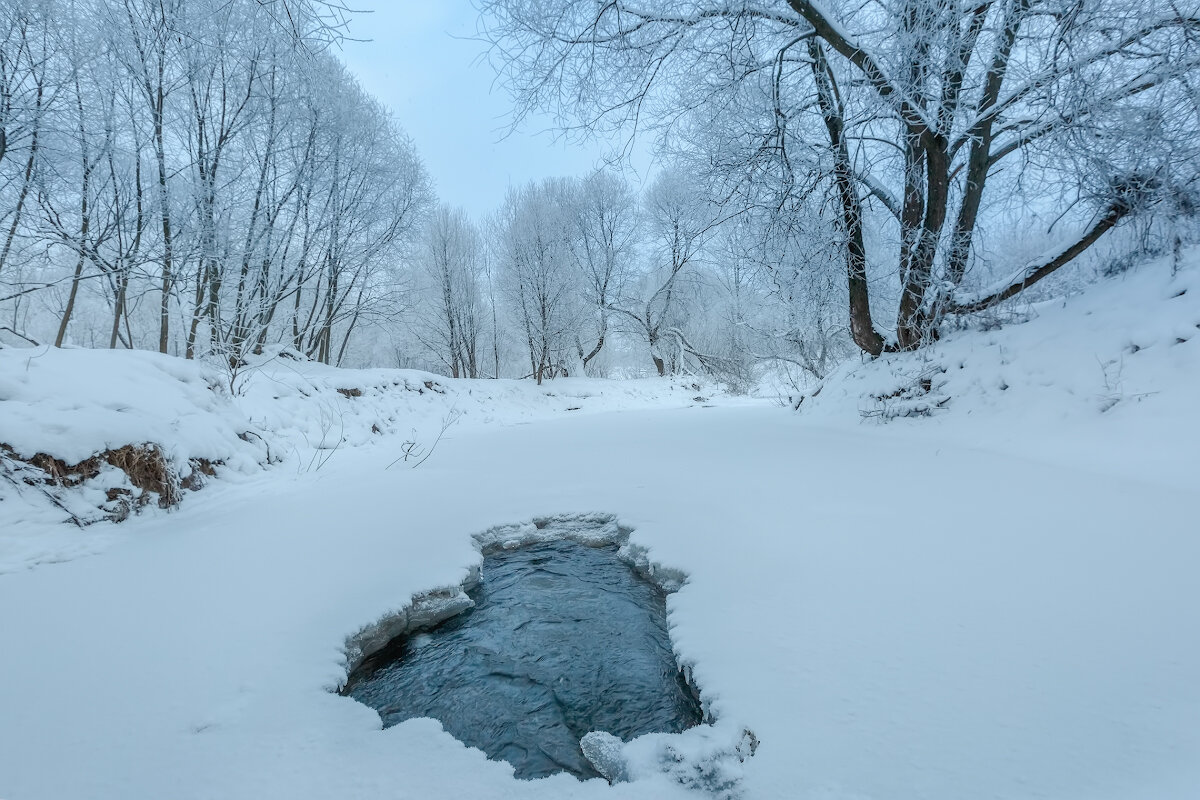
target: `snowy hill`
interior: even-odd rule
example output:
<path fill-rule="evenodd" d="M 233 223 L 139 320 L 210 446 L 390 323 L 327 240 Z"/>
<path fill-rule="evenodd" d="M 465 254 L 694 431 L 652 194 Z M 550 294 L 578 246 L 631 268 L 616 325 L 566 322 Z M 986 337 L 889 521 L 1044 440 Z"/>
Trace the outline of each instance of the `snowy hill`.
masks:
<path fill-rule="evenodd" d="M 941 437 L 1019 453 L 1030 442 L 1042 442 L 1051 458 L 1057 443 L 1065 459 L 1108 470 L 1192 486 L 1198 485 L 1196 453 L 1200 452 L 1200 427 L 1196 421 L 1196 398 L 1200 396 L 1200 250 L 1191 250 L 1173 275 L 1171 258 L 1155 260 L 1103 281 L 1072 297 L 1018 309 L 1007 323 L 990 330 L 962 330 L 918 353 L 887 355 L 869 363 L 851 358 L 813 392 L 798 401 L 804 418 L 825 424 L 887 423 Z"/>

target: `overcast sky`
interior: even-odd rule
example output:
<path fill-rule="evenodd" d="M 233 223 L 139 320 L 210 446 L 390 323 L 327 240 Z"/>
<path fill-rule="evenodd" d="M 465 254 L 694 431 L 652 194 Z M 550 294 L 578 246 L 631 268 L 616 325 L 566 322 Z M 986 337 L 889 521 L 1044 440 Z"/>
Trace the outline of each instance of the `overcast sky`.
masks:
<path fill-rule="evenodd" d="M 478 14 L 469 0 L 370 0 L 362 5 L 376 9 L 355 19 L 350 36 L 370 40 L 345 42 L 339 54 L 367 90 L 387 105 L 413 140 L 435 182 L 439 198 L 478 217 L 498 208 L 507 189 L 541 177 L 584 174 L 601 163 L 608 149 L 601 143 L 582 145 L 554 141 L 551 121 L 543 116 L 527 121 L 520 130 L 503 138 L 513 109 L 508 93 L 494 84 L 495 72 L 483 57 L 485 44 L 469 39 L 476 35 Z"/>

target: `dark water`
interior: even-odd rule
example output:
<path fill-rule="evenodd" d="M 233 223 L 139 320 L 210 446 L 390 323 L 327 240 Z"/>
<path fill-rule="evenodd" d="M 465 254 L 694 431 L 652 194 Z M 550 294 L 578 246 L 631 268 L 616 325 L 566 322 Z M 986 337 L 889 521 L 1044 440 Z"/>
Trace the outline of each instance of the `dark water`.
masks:
<path fill-rule="evenodd" d="M 596 548 L 560 540 L 485 556 L 481 583 L 472 594 L 477 607 L 429 632 L 395 642 L 351 676 L 349 695 L 378 710 L 386 727 L 414 717 L 434 717 L 458 739 L 514 766 L 518 778 L 533 778 L 564 771 L 583 777 L 597 776 L 579 748 L 579 739 L 591 730 L 604 730 L 625 740 L 649 732 L 679 732 L 702 721 L 699 706 L 678 672 L 666 628 L 665 598 L 661 590 L 643 579 L 617 557 L 616 546 Z"/>

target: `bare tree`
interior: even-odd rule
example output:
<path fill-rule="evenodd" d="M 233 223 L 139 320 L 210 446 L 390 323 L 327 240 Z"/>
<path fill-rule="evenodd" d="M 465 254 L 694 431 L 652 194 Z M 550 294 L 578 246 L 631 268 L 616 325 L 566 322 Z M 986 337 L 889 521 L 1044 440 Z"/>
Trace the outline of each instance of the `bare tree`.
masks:
<path fill-rule="evenodd" d="M 279 24 L 280 4 L 192 0 L 121 0 L 117 3 L 0 2 L 0 214 L 0 303 L 13 334 L 22 338 L 144 346 L 235 363 L 273 342 L 285 342 L 327 362 L 343 360 L 361 326 L 379 323 L 403 305 L 412 238 L 432 196 L 426 173 L 410 142 L 378 103 L 365 94 L 337 60 L 313 47 L 297 47 L 289 27 Z M 298 0 L 287 9 L 303 31 L 316 32 L 330 6 Z M 54 316 L 53 330 L 24 330 L 31 299 Z"/>
<path fill-rule="evenodd" d="M 562 181 L 548 180 L 510 192 L 500 213 L 497 248 L 501 284 L 517 319 L 527 349 L 531 374 L 538 383 L 572 371 L 569 365 L 573 352 L 579 297 L 579 274 L 574 265 L 569 242 L 571 231 L 568 204 L 564 201 L 569 195 L 568 184 Z"/>
<path fill-rule="evenodd" d="M 674 374 L 684 366 L 684 357 L 690 357 L 704 369 L 717 359 L 711 354 L 705 354 L 693 346 L 684 332 L 687 299 L 694 289 L 690 272 L 706 241 L 722 221 L 719 209 L 707 200 L 697 184 L 679 171 L 668 170 L 661 173 L 643 196 L 644 214 L 647 224 L 649 264 L 638 285 L 639 292 L 614 299 L 607 307 L 611 311 L 622 316 L 645 341 L 648 346 L 651 359 L 659 376 Z"/>
<path fill-rule="evenodd" d="M 250 124 L 255 108 L 251 105 L 263 67 L 266 37 L 254 27 L 254 17 L 238 13 L 238 7 L 233 7 L 220 14 L 204 16 L 194 22 L 195 37 L 186 39 L 182 54 L 189 110 L 188 141 L 190 151 L 188 161 L 193 172 L 193 200 L 198 229 L 196 273 L 193 282 L 193 301 L 184 354 L 190 359 L 195 355 L 196 338 L 201 319 L 207 319 L 211 344 L 218 344 L 223 326 L 221 318 L 221 296 L 228 264 L 229 244 L 222 239 L 219 221 L 223 173 L 242 132 Z"/>
<path fill-rule="evenodd" d="M 160 280 L 161 284 L 158 347 L 160 353 L 168 353 L 170 325 L 170 302 L 174 279 L 175 257 L 174 227 L 167 155 L 167 104 L 171 94 L 180 85 L 175 69 L 175 43 L 179 39 L 172 33 L 180 28 L 181 4 L 179 0 L 123 0 L 123 11 L 127 25 L 123 42 L 127 68 L 138 86 L 151 120 L 153 149 L 156 169 L 156 195 L 158 216 L 161 230 Z"/>
<path fill-rule="evenodd" d="M 0 199 L 0 222 L 3 226 L 3 240 L 0 244 L 0 280 L 5 280 L 5 268 L 13 252 L 34 182 L 46 109 L 54 97 L 56 87 L 50 84 L 49 65 L 56 48 L 51 20 L 54 10 L 51 3 L 31 4 L 15 0 L 4 0 L 0 5 L 0 71 Z"/>
<path fill-rule="evenodd" d="M 418 260 L 427 282 L 425 299 L 417 315 L 417 337 L 431 350 L 453 377 L 480 378 L 485 308 L 482 293 L 482 245 L 478 234 L 463 210 L 442 206 L 433 213 L 427 226 Z"/>
<path fill-rule="evenodd" d="M 624 295 L 634 274 L 640 225 L 637 198 L 626 182 L 611 172 L 600 170 L 578 182 L 573 191 L 572 214 L 574 231 L 568 242 L 582 276 L 582 287 L 592 313 L 591 328 L 586 330 L 581 325 L 576 338 L 576 350 L 583 366 L 588 367 L 604 348 L 610 330 L 611 305 Z"/>

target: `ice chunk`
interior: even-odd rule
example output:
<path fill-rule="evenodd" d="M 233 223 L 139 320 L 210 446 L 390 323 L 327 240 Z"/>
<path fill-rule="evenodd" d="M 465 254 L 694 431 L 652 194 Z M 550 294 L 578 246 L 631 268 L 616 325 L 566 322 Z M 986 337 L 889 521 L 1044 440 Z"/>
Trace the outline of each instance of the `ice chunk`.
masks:
<path fill-rule="evenodd" d="M 627 770 L 622 751 L 624 743 L 617 737 L 609 733 L 601 731 L 594 731 L 585 735 L 579 742 L 584 755 L 596 770 L 612 784 L 628 779 Z"/>

